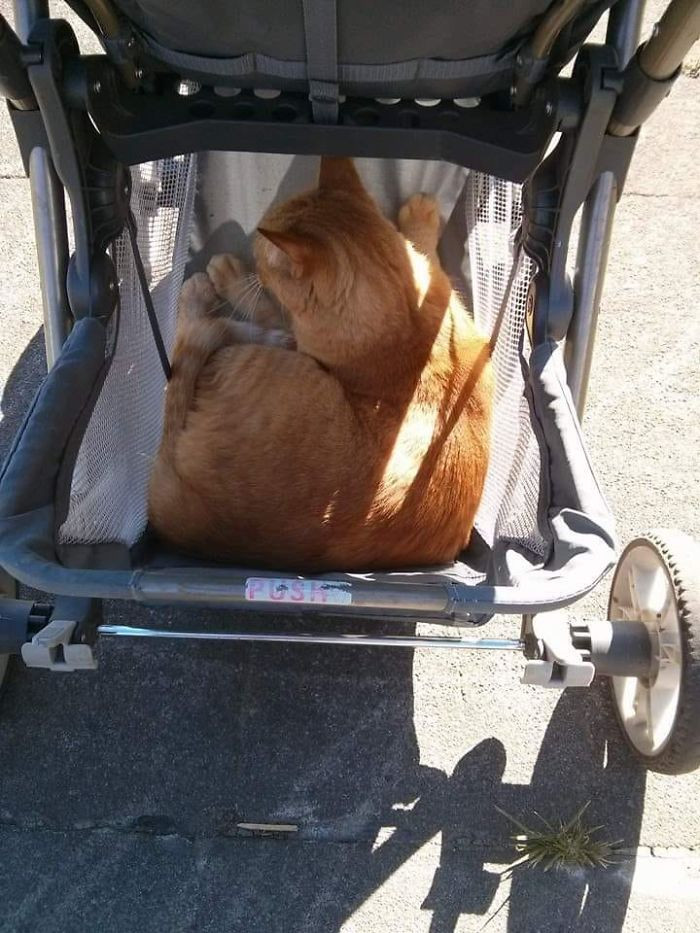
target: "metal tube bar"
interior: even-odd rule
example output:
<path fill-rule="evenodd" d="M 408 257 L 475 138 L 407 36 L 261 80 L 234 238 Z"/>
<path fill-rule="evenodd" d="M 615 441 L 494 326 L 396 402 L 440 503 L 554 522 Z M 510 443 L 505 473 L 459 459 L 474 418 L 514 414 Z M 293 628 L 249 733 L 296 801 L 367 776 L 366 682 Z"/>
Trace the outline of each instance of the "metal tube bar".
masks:
<path fill-rule="evenodd" d="M 69 331 L 70 314 L 66 288 L 66 277 L 69 253 L 64 192 L 53 165 L 50 154 L 42 148 L 36 147 L 30 154 L 29 175 L 42 300 L 47 364 L 50 369 L 58 356 Z"/>
<path fill-rule="evenodd" d="M 134 596 L 150 605 L 171 604 L 174 600 L 181 604 L 250 608 L 251 604 L 246 597 L 246 576 L 229 571 L 210 568 L 202 569 L 180 569 L 176 577 L 170 572 L 157 570 L 143 572 L 139 577 Z M 351 587 L 353 610 L 365 609 L 375 613 L 380 612 L 420 614 L 426 616 L 442 614 L 449 609 L 449 588 L 443 585 L 397 584 L 374 581 L 369 585 L 356 584 Z M 304 609 L 328 611 L 333 601 L 326 603 L 322 597 L 315 603 L 305 604 Z M 279 611 L 281 603 L 272 600 L 264 604 L 265 608 Z M 342 614 L 343 606 L 333 606 Z M 319 589 L 322 590 L 324 581 L 319 581 Z"/>
<path fill-rule="evenodd" d="M 104 36 L 111 38 L 118 36 L 119 32 L 119 20 L 112 4 L 105 0 L 84 0 L 85 4 L 90 10 L 93 16 Z"/>
<path fill-rule="evenodd" d="M 15 30 L 22 42 L 27 42 L 30 33 L 36 21 L 49 16 L 49 7 L 48 0 L 14 0 L 13 7 Z"/>
<path fill-rule="evenodd" d="M 690 49 L 700 35 L 700 0 L 672 0 L 655 27 L 651 37 L 641 50 L 639 60 L 641 69 L 649 78 L 662 81 L 670 78 L 677 70 Z"/>
<path fill-rule="evenodd" d="M 104 624 L 97 627 L 98 634 L 107 636 L 185 640 L 224 641 L 249 641 L 367 646 L 406 647 L 434 647 L 502 651 L 523 651 L 524 643 L 519 639 L 494 639 L 447 636 L 374 636 L 359 634 L 327 634 L 268 632 L 188 632 L 134 627 L 119 625 Z"/>
<path fill-rule="evenodd" d="M 607 130 L 610 135 L 622 137 L 631 135 L 647 120 L 668 94 L 679 72 L 683 59 L 700 34 L 700 0 L 672 0 L 647 42 L 641 46 L 624 71 L 622 91 L 619 96 Z"/>
<path fill-rule="evenodd" d="M 543 18 L 532 39 L 532 53 L 534 58 L 539 59 L 545 58 L 550 52 L 555 42 L 562 30 L 584 5 L 584 0 L 560 0 L 560 2 L 549 9 Z"/>
<path fill-rule="evenodd" d="M 85 4 L 90 10 L 99 30 L 106 39 L 118 39 L 121 32 L 121 24 L 114 5 L 108 0 L 84 0 Z M 133 60 L 121 60 L 117 65 L 127 85 L 132 88 L 136 86 L 139 81 Z"/>
<path fill-rule="evenodd" d="M 614 47 L 617 53 L 620 68 L 624 69 L 635 53 L 640 41 L 642 22 L 646 0 L 624 0 L 613 5 L 610 11 L 606 37 L 606 41 Z"/>
<path fill-rule="evenodd" d="M 70 313 L 66 292 L 66 276 L 69 253 L 64 192 L 55 170 L 50 153 L 38 147 L 31 152 L 29 162 L 29 177 L 43 308 L 45 346 L 48 368 L 52 367 L 69 332 Z M 22 42 L 26 42 L 36 21 L 49 17 L 49 5 L 47 0 L 13 0 L 15 29 Z"/>
<path fill-rule="evenodd" d="M 565 355 L 568 382 L 579 418 L 583 416 L 593 355 L 596 330 L 617 197 L 617 189 L 614 174 L 607 172 L 602 174 L 593 187 L 583 207 L 574 280 L 574 313 L 567 337 Z"/>

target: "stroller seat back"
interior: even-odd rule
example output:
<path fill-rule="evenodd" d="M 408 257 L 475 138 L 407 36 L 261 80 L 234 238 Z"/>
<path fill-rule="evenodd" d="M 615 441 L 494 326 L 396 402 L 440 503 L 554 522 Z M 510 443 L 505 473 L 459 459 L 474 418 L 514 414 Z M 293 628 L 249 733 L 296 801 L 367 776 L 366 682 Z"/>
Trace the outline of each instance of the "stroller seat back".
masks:
<path fill-rule="evenodd" d="M 183 0 L 117 0 L 117 5 L 135 26 L 139 40 L 152 59 L 185 75 L 238 86 L 298 91 L 306 90 L 309 80 L 330 77 L 316 72 L 322 61 L 334 61 L 335 79 L 341 94 L 408 98 L 476 96 L 510 87 L 517 51 L 550 5 L 549 0 L 522 0 L 516 4 L 503 0 L 437 0 L 429 5 L 419 0 L 407 0 L 400 4 L 387 0 L 334 3 L 323 0 L 262 0 L 232 3 L 221 0 L 206 0 L 195 5 Z"/>

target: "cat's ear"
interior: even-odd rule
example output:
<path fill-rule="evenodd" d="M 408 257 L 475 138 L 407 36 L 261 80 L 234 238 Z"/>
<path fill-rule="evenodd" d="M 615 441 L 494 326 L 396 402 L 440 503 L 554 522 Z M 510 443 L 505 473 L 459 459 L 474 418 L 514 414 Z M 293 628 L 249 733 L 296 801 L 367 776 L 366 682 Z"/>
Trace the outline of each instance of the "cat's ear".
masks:
<path fill-rule="evenodd" d="M 312 249 L 307 239 L 292 232 L 279 232 L 258 226 L 258 233 L 275 246 L 281 253 L 280 259 L 288 261 L 293 278 L 301 278 L 309 273 L 309 269 L 312 257 Z"/>
<path fill-rule="evenodd" d="M 366 193 L 364 187 L 351 158 L 323 156 L 321 160 L 319 180 L 319 190 L 340 190 Z"/>

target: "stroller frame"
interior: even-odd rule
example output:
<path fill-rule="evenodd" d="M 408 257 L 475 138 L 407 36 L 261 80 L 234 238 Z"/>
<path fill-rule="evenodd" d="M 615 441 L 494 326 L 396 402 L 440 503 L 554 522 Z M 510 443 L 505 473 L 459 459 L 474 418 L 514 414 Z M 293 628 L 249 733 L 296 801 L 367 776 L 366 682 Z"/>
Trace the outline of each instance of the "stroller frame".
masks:
<path fill-rule="evenodd" d="M 110 4 L 95 0 L 81 4 L 101 28 L 110 56 L 81 56 L 69 25 L 49 18 L 46 0 L 14 0 L 18 38 L 6 28 L 0 42 L 6 96 L 31 188 L 49 374 L 43 391 L 57 391 L 68 370 L 61 351 L 76 319 L 88 343 L 115 309 L 119 285 L 107 249 L 129 220 L 129 165 L 184 152 L 212 149 L 244 151 L 442 159 L 524 183 L 522 246 L 537 268 L 528 300 L 528 326 L 534 345 L 565 340 L 566 377 L 577 414 L 583 413 L 615 206 L 623 189 L 639 126 L 668 92 L 692 39 L 692 30 L 659 51 L 656 36 L 646 47 L 646 69 L 637 54 L 643 2 L 621 0 L 611 9 L 605 46 L 582 46 L 571 78 L 540 81 L 542 53 L 544 26 L 518 57 L 518 77 L 511 90 L 512 107 L 496 109 L 486 104 L 453 112 L 449 122 L 409 101 L 400 114 L 373 99 L 347 98 L 338 124 L 313 123 L 313 102 L 303 94 L 283 93 L 273 101 L 249 95 L 234 113 L 206 90 L 191 101 L 190 88 L 154 87 L 146 82 L 129 37 L 110 18 Z M 652 665 L 653 645 L 645 626 L 606 620 L 573 626 L 560 611 L 594 586 L 608 566 L 580 590 L 541 601 L 535 594 L 504 587 L 476 587 L 467 595 L 461 585 L 353 580 L 353 605 L 332 605 L 332 615 L 435 622 L 457 626 L 479 626 L 497 611 L 522 615 L 521 635 L 513 639 L 240 631 L 179 631 L 102 624 L 101 600 L 126 597 L 151 605 L 181 605 L 279 611 L 279 604 L 246 601 L 246 574 L 209 568 L 172 575 L 166 570 L 133 573 L 124 586 L 124 572 L 70 570 L 46 561 L 33 564 L 6 551 L 1 556 L 9 574 L 32 586 L 60 594 L 53 603 L 0 599 L 0 652 L 21 653 L 27 664 L 63 671 L 95 667 L 94 643 L 100 635 L 516 650 L 526 653 L 526 681 L 556 687 L 589 684 L 595 672 L 644 677 Z M 43 438 L 35 425 L 29 441 L 49 466 L 35 471 L 23 490 L 0 495 L 0 518 L 17 513 L 28 488 L 42 484 L 56 458 L 50 430 Z M 567 278 L 566 261 L 574 216 L 582 208 L 574 282 Z M 674 0 L 671 8 L 678 19 L 697 17 L 698 2 Z M 75 247 L 69 258 L 64 191 L 70 197 Z M 303 611 L 330 611 L 323 603 L 302 605 Z M 582 4 L 565 0 L 556 9 L 575 11 Z M 562 135 L 549 157 L 543 158 L 556 131 Z M 334 581 L 322 585 L 342 591 L 350 584 Z"/>

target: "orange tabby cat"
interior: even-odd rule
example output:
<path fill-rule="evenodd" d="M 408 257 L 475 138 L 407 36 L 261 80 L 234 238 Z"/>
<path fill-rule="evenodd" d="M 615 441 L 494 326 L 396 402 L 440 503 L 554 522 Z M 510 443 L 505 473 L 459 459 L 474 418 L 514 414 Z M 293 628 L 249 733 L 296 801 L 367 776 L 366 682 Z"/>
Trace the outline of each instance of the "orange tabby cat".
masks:
<path fill-rule="evenodd" d="M 164 432 L 150 484 L 150 521 L 158 534 L 181 549 L 229 561 L 306 571 L 380 569 L 437 564 L 453 560 L 469 539 L 487 470 L 492 387 L 488 345 L 459 301 L 436 257 L 440 215 L 434 200 L 421 195 L 411 198 L 399 212 L 399 232 L 381 213 L 364 188 L 350 159 L 323 159 L 318 188 L 273 209 L 263 221 L 254 249 L 261 282 L 289 313 L 295 345 L 282 330 L 267 330 L 217 315 L 225 300 L 235 304 L 242 291 L 240 262 L 229 255 L 213 258 L 206 274 L 196 274 L 183 285 L 171 382 L 167 389 Z"/>

